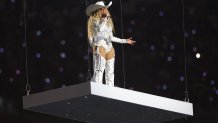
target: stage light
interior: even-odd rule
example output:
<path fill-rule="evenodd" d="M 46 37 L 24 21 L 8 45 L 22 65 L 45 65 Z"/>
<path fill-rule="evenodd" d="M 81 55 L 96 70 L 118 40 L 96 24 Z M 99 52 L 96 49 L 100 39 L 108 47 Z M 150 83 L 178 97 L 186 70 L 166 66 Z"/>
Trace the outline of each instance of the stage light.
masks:
<path fill-rule="evenodd" d="M 167 85 L 165 83 L 162 87 L 163 90 L 167 90 Z"/>
<path fill-rule="evenodd" d="M 175 49 L 175 45 L 171 44 L 170 47 L 171 50 L 174 50 Z"/>
<path fill-rule="evenodd" d="M 65 40 L 61 40 L 60 44 L 63 45 L 67 44 L 66 43 L 66 41 Z"/>
<path fill-rule="evenodd" d="M 84 55 L 83 59 L 86 60 L 88 60 L 88 55 Z"/>
<path fill-rule="evenodd" d="M 153 51 L 157 48 L 153 45 L 150 45 L 150 50 Z"/>
<path fill-rule="evenodd" d="M 17 69 L 16 72 L 17 75 L 21 75 L 19 74 L 21 73 L 19 69 Z"/>
<path fill-rule="evenodd" d="M 200 53 L 196 53 L 196 58 L 200 59 L 199 58 L 201 57 Z"/>
<path fill-rule="evenodd" d="M 59 72 L 63 72 L 64 70 L 64 68 L 63 67 L 59 67 Z"/>
<path fill-rule="evenodd" d="M 211 80 L 210 83 L 210 85 L 215 85 L 215 81 L 213 80 Z"/>
<path fill-rule="evenodd" d="M 214 99 L 213 97 L 209 97 L 209 101 L 211 102 L 215 100 Z"/>
<path fill-rule="evenodd" d="M 15 3 L 17 1 L 15 0 L 11 0 L 11 3 Z"/>
<path fill-rule="evenodd" d="M 14 82 L 14 78 L 12 77 L 10 77 L 9 80 L 9 82 L 13 83 Z"/>
<path fill-rule="evenodd" d="M 194 46 L 192 49 L 193 52 L 197 52 L 197 47 Z"/>
<path fill-rule="evenodd" d="M 41 36 L 42 32 L 41 30 L 37 30 L 36 32 L 36 36 Z"/>
<path fill-rule="evenodd" d="M 46 77 L 48 78 L 45 78 L 45 83 L 50 84 L 51 82 L 50 78 Z"/>
<path fill-rule="evenodd" d="M 26 47 L 26 43 L 24 41 L 21 46 L 24 48 Z"/>
<path fill-rule="evenodd" d="M 162 16 L 160 17 L 164 16 L 164 12 L 163 11 L 159 11 L 159 16 Z"/>
<path fill-rule="evenodd" d="M 171 62 L 172 61 L 172 57 L 170 56 L 168 56 L 167 59 L 168 62 Z"/>
<path fill-rule="evenodd" d="M 193 30 L 191 31 L 194 36 L 196 34 L 196 30 L 195 29 L 191 29 Z"/>
<path fill-rule="evenodd" d="M 84 36 L 83 32 L 79 32 L 78 35 L 79 37 L 83 37 Z"/>
<path fill-rule="evenodd" d="M 218 88 L 216 91 L 216 95 L 218 95 Z"/>
<path fill-rule="evenodd" d="M 179 80 L 182 82 L 185 80 L 184 76 L 180 76 Z"/>
<path fill-rule="evenodd" d="M 207 72 L 203 72 L 202 75 L 204 77 L 208 76 L 207 75 Z"/>
<path fill-rule="evenodd" d="M 130 23 L 131 25 L 135 25 L 135 20 L 131 20 Z"/>
<path fill-rule="evenodd" d="M 0 52 L 1 54 L 5 52 L 5 49 L 4 48 L 0 48 Z"/>
<path fill-rule="evenodd" d="M 60 56 L 63 60 L 64 59 L 66 58 L 66 53 L 62 52 L 61 51 Z"/>
<path fill-rule="evenodd" d="M 40 53 L 36 53 L 36 55 L 35 55 L 37 59 L 41 58 L 41 54 Z"/>
<path fill-rule="evenodd" d="M 185 32 L 184 35 L 186 38 L 189 37 L 189 33 L 187 32 Z"/>
<path fill-rule="evenodd" d="M 79 79 L 81 79 L 85 76 L 84 75 L 83 73 L 79 73 L 78 75 Z"/>

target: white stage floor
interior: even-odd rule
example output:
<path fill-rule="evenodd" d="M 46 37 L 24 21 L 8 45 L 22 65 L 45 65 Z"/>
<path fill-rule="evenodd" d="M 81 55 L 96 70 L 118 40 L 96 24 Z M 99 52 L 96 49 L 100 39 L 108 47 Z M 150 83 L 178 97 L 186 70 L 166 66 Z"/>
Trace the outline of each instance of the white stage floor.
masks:
<path fill-rule="evenodd" d="M 185 102 L 167 98 L 144 93 L 117 87 L 113 87 L 106 85 L 88 82 L 80 84 L 57 89 L 55 89 L 26 96 L 23 97 L 23 109 L 27 110 L 60 117 L 70 119 L 92 123 L 155 123 L 159 123 L 187 117 L 188 116 L 193 116 L 193 107 L 192 103 Z"/>

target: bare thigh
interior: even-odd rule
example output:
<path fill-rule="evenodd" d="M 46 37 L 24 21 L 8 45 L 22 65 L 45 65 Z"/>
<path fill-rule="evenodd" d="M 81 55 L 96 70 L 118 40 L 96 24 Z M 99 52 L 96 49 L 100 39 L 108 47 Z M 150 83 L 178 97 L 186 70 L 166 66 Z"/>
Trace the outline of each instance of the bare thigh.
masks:
<path fill-rule="evenodd" d="M 113 58 L 114 58 L 115 54 L 115 52 L 114 48 L 111 48 L 109 52 L 107 53 L 106 53 L 105 57 L 107 61 Z"/>
<path fill-rule="evenodd" d="M 107 58 L 105 57 L 106 55 L 106 51 L 104 47 L 102 46 L 100 46 L 99 49 L 99 53 L 102 57 Z M 97 46 L 93 46 L 93 53 L 95 54 L 97 51 Z"/>

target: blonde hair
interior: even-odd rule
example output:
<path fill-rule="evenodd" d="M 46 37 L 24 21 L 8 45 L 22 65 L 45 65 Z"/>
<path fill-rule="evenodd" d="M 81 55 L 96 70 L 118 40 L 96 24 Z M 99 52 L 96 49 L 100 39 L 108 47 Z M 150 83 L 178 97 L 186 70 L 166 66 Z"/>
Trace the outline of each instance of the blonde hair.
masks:
<path fill-rule="evenodd" d="M 93 27 L 95 22 L 99 22 L 101 18 L 101 12 L 99 8 L 98 10 L 94 11 L 90 17 L 89 18 L 87 22 L 87 30 L 88 38 L 89 40 L 93 38 L 94 32 L 94 28 Z M 111 25 L 113 33 L 115 32 L 113 23 L 112 18 L 109 18 L 109 20 L 107 24 L 108 27 L 110 27 Z M 107 10 L 109 14 L 110 14 L 108 10 Z"/>

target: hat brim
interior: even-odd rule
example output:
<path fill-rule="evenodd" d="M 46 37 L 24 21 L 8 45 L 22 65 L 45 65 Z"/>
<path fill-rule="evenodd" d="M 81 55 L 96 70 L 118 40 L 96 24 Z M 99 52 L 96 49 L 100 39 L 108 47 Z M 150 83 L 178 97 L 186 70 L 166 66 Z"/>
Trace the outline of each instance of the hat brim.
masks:
<path fill-rule="evenodd" d="M 105 6 L 93 4 L 91 4 L 91 5 L 87 7 L 86 11 L 86 15 L 89 16 L 93 13 L 92 12 L 96 11 L 97 9 L 104 8 L 109 8 L 111 6 Z"/>

